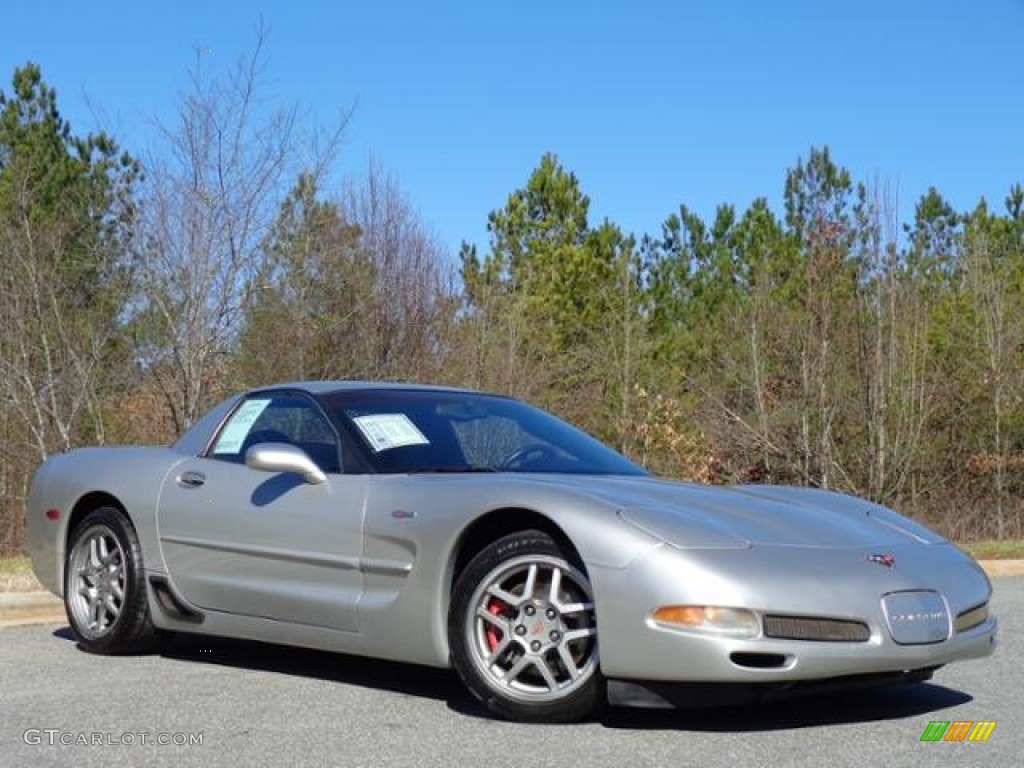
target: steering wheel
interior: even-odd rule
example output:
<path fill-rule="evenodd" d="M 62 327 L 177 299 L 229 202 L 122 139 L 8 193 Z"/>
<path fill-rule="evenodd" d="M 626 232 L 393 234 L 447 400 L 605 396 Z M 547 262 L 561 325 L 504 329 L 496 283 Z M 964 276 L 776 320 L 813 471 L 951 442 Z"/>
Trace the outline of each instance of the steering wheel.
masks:
<path fill-rule="evenodd" d="M 502 470 L 509 470 L 522 467 L 529 459 L 529 463 L 546 458 L 558 460 L 559 456 L 555 449 L 546 444 L 537 442 L 528 444 L 514 451 L 500 461 L 497 466 Z"/>

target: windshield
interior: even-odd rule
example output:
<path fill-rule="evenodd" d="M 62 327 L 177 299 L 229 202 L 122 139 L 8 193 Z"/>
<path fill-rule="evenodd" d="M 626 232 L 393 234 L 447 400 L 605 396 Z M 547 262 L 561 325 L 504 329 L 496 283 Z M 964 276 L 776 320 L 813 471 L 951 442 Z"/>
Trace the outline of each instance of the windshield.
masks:
<path fill-rule="evenodd" d="M 554 473 L 644 475 L 646 471 L 580 430 L 539 409 L 510 398 L 472 393 L 401 390 L 334 393 L 321 399 L 336 420 L 362 443 L 373 470 L 383 473 L 444 472 L 547 472 Z"/>

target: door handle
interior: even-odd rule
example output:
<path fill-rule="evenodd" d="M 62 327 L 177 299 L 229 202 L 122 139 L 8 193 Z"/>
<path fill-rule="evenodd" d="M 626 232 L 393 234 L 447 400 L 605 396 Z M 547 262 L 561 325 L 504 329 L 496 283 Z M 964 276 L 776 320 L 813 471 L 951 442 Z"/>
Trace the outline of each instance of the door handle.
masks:
<path fill-rule="evenodd" d="M 193 471 L 186 471 L 177 478 L 178 485 L 184 488 L 197 488 L 203 485 L 206 480 L 206 476 L 199 472 Z"/>

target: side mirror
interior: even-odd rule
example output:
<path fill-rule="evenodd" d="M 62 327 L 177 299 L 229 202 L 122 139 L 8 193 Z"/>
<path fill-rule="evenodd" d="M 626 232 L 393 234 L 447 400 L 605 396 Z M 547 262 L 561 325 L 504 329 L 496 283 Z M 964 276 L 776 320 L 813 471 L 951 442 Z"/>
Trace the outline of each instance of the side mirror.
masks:
<path fill-rule="evenodd" d="M 251 447 L 246 453 L 245 460 L 246 466 L 257 470 L 269 472 L 291 472 L 301 475 L 308 484 L 319 484 L 326 481 L 326 475 L 304 451 L 292 445 L 284 443 L 261 443 Z"/>

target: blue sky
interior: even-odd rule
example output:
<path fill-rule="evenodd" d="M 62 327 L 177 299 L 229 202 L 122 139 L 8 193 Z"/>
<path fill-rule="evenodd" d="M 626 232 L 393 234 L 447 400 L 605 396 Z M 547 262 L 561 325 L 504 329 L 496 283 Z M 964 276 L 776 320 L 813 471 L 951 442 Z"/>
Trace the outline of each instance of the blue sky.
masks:
<path fill-rule="evenodd" d="M 691 2 L 685 0 L 456 2 L 447 1 L 281 2 L 38 2 L 8 3 L 0 30 L 0 76 L 6 92 L 14 67 L 33 59 L 57 91 L 61 109 L 79 134 L 103 126 L 134 152 L 154 142 L 153 115 L 166 115 L 200 46 L 225 63 L 252 49 L 255 26 L 261 15 L 270 28 L 266 97 L 303 103 L 325 124 L 356 103 L 341 157 L 342 172 L 360 174 L 371 155 L 396 177 L 413 205 L 453 253 L 463 239 L 486 245 L 486 215 L 526 180 L 544 152 L 555 152 L 592 199 L 592 222 L 607 216 L 632 233 L 658 233 L 662 221 L 682 203 L 708 217 L 722 201 L 743 207 L 760 195 L 780 210 L 785 171 L 814 146 L 830 145 L 834 159 L 862 179 L 895 184 L 904 218 L 928 186 L 935 185 L 958 208 L 972 207 L 982 195 L 999 207 L 1011 183 L 1024 181 L 1024 97 L 1024 0 L 865 0 L 838 2 L 800 0 Z"/>

